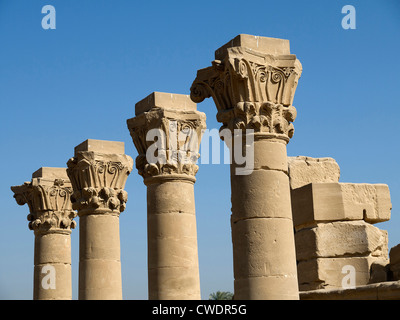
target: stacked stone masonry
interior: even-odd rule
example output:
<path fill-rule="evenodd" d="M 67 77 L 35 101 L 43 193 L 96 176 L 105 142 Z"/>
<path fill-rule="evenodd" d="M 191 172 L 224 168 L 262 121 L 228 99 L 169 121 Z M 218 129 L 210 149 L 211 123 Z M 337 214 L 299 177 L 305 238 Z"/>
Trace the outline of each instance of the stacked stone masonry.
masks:
<path fill-rule="evenodd" d="M 381 230 L 372 224 L 390 220 L 391 206 L 390 195 L 388 185 L 378 184 L 363 184 L 339 183 L 340 169 L 335 160 L 331 158 L 289 157 L 289 172 L 291 187 L 292 206 L 295 231 L 296 253 L 299 283 L 299 291 L 304 291 L 324 289 L 343 289 L 348 284 L 344 280 L 347 272 L 353 271 L 355 277 L 353 285 L 357 287 L 394 279 L 389 272 L 388 237 L 387 231 Z"/>
<path fill-rule="evenodd" d="M 194 186 L 198 169 L 199 146 L 206 123 L 206 114 L 197 110 L 197 104 L 210 97 L 214 100 L 217 121 L 221 123 L 221 138 L 229 148 L 232 162 L 230 167 L 231 223 L 235 299 L 315 299 L 400 299 L 400 245 L 388 249 L 388 233 L 374 225 L 390 219 L 392 205 L 388 185 L 382 184 L 340 183 L 340 167 L 333 158 L 288 157 L 286 148 L 294 134 L 294 121 L 298 115 L 292 101 L 302 72 L 302 65 L 295 55 L 291 54 L 288 40 L 240 34 L 216 50 L 211 66 L 198 70 L 190 89 L 190 95 L 154 92 L 135 104 L 135 116 L 126 122 L 138 155 L 134 162 L 147 190 L 148 299 L 166 300 L 201 299 Z M 11 188 L 17 204 L 29 206 L 28 227 L 34 231 L 34 300 L 72 299 L 71 266 L 71 230 L 79 223 L 79 299 L 86 300 L 122 299 L 119 223 L 120 213 L 126 210 L 128 196 L 124 186 L 133 168 L 133 159 L 125 153 L 124 142 L 88 139 L 77 146 L 66 168 L 41 168 L 34 172 L 30 181 Z M 249 151 L 255 166 L 249 170 L 233 157 Z M 245 147 L 231 142 L 239 136 Z M 53 269 L 55 278 L 50 277 Z"/>
<path fill-rule="evenodd" d="M 389 255 L 390 261 L 389 270 L 391 277 L 392 280 L 400 280 L 400 244 L 398 244 L 390 249 Z"/>

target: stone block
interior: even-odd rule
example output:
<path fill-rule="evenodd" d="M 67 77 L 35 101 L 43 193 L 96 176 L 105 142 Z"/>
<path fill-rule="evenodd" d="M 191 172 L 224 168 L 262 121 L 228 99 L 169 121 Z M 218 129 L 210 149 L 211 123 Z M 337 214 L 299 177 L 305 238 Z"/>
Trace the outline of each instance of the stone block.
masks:
<path fill-rule="evenodd" d="M 320 223 L 315 227 L 308 229 L 303 229 L 295 233 L 296 253 L 297 261 L 302 261 L 314 258 L 327 257 L 360 256 L 366 256 L 370 255 L 377 257 L 388 258 L 388 237 L 387 232 L 361 220 L 356 221 L 340 221 L 328 223 Z"/>
<path fill-rule="evenodd" d="M 389 252 L 390 259 L 390 263 L 393 264 L 400 264 L 400 244 L 398 244 L 390 249 L 390 254 Z"/>
<path fill-rule="evenodd" d="M 34 265 L 57 264 L 71 264 L 71 239 L 69 234 L 63 234 L 60 232 L 58 233 L 39 234 L 35 236 L 34 257 Z"/>
<path fill-rule="evenodd" d="M 345 206 L 345 210 L 351 210 L 355 212 L 363 212 L 363 218 L 366 222 L 373 223 L 381 222 L 390 220 L 390 216 L 392 207 L 390 196 L 390 192 L 388 186 L 384 184 L 364 184 L 342 183 L 340 185 L 342 190 L 343 198 L 343 202 Z"/>
<path fill-rule="evenodd" d="M 267 54 L 276 55 L 286 55 L 290 54 L 290 45 L 289 40 L 285 39 L 281 39 L 268 37 L 264 37 L 244 34 L 240 34 L 215 51 L 215 59 L 222 60 L 225 56 L 228 48 L 237 47 L 241 47 L 260 52 Z"/>
<path fill-rule="evenodd" d="M 288 177 L 284 172 L 271 170 L 254 170 L 251 175 L 232 175 L 231 180 L 232 221 L 235 222 L 240 219 L 255 218 L 279 218 L 292 219 L 290 203 L 290 191 L 288 183 Z M 268 189 L 268 192 L 263 191 Z"/>
<path fill-rule="evenodd" d="M 80 217 L 79 239 L 80 245 L 79 255 L 80 261 L 87 260 L 111 260 L 120 261 L 120 244 L 119 221 L 119 217 L 115 215 L 107 215 L 95 214 L 93 215 L 84 215 Z"/>
<path fill-rule="evenodd" d="M 149 280 L 148 286 L 149 298 L 151 300 L 200 300 L 200 285 L 198 267 L 176 267 L 170 268 L 166 268 L 161 268 L 153 269 L 149 268 L 148 272 Z"/>
<path fill-rule="evenodd" d="M 78 300 L 122 300 L 121 275 L 121 262 L 117 260 L 89 259 L 91 260 L 79 260 L 79 283 L 80 281 Z"/>
<path fill-rule="evenodd" d="M 390 259 L 390 271 L 392 272 L 392 276 L 393 280 L 400 280 L 400 244 L 398 244 L 390 249 L 389 255 Z"/>
<path fill-rule="evenodd" d="M 195 215 L 195 208 L 194 187 L 193 183 L 188 183 L 180 181 L 175 181 L 173 180 L 169 182 L 149 184 L 148 186 L 147 197 L 147 210 L 149 215 L 167 213 L 183 213 Z"/>
<path fill-rule="evenodd" d="M 363 220 L 369 223 L 376 223 L 389 220 L 391 208 L 390 194 L 388 186 L 383 184 L 362 184 L 340 183 L 312 183 L 299 188 L 293 189 L 291 193 L 293 219 L 296 230 L 306 227 L 314 226 L 318 223 L 323 222 L 354 220 Z"/>
<path fill-rule="evenodd" d="M 54 264 L 34 265 L 34 272 L 33 276 L 34 280 L 33 292 L 34 300 L 71 300 L 72 296 L 71 264 L 55 263 Z M 50 287 L 46 287 L 47 284 Z"/>
<path fill-rule="evenodd" d="M 69 178 L 67 174 L 66 168 L 45 167 L 41 167 L 36 171 L 32 174 L 32 179 L 30 183 L 31 186 L 53 186 L 56 181 L 57 180 L 61 180 L 63 185 L 66 187 L 70 187 L 71 186 Z"/>
<path fill-rule="evenodd" d="M 235 300 L 299 300 L 299 295 L 293 292 L 293 287 L 297 287 L 297 277 L 285 276 L 268 276 L 264 277 L 252 277 L 241 279 L 235 279 L 234 284 Z"/>
<path fill-rule="evenodd" d="M 262 169 L 269 170 L 275 170 L 282 171 L 286 173 L 288 172 L 288 168 L 286 148 L 286 144 L 278 142 L 267 140 L 259 140 L 254 142 L 254 170 Z"/>
<path fill-rule="evenodd" d="M 110 141 L 90 139 L 88 139 L 83 142 L 77 146 L 75 148 L 75 154 L 76 156 L 77 152 L 86 151 L 91 151 L 106 154 L 123 154 L 125 153 L 124 142 L 116 141 Z"/>
<path fill-rule="evenodd" d="M 367 256 L 365 257 L 352 257 L 330 258 L 317 258 L 299 262 L 297 266 L 298 273 L 299 289 L 302 291 L 324 289 L 343 288 L 343 282 L 347 284 L 347 278 L 354 276 L 354 285 L 359 286 L 368 284 L 370 281 L 370 269 L 372 264 L 380 261 L 387 264 L 387 260 L 377 257 Z"/>
<path fill-rule="evenodd" d="M 293 189 L 301 187 L 310 183 L 316 183 L 339 182 L 340 174 L 340 170 L 339 166 L 336 161 L 332 158 L 314 158 L 303 156 L 298 156 L 296 157 L 288 157 L 288 161 L 290 184 L 291 188 Z"/>
<path fill-rule="evenodd" d="M 197 111 L 197 104 L 191 100 L 189 95 L 179 94 L 166 93 L 162 92 L 153 92 L 145 98 L 135 104 L 135 115 L 137 116 L 145 112 L 149 112 L 152 108 L 175 109 L 181 111 Z"/>
<path fill-rule="evenodd" d="M 382 282 L 365 285 L 350 289 L 324 289 L 300 292 L 300 299 L 303 300 L 400 300 L 400 281 L 389 281 L 387 282 Z"/>
<path fill-rule="evenodd" d="M 235 278 L 252 277 L 262 277 L 288 275 L 295 278 L 296 273 L 295 256 L 294 250 L 287 250 L 294 247 L 294 236 L 287 231 L 292 231 L 292 220 L 282 218 L 278 219 L 258 218 L 250 219 L 240 220 L 232 224 L 232 234 L 234 265 Z M 281 253 L 286 251 L 286 255 Z"/>
<path fill-rule="evenodd" d="M 52 180 L 59 179 L 69 180 L 66 170 L 66 168 L 46 167 L 41 167 L 36 171 L 32 174 L 32 178 L 40 178 Z"/>
<path fill-rule="evenodd" d="M 148 214 L 148 247 L 152 248 L 148 253 L 148 269 L 167 268 L 177 268 L 181 267 L 194 268 L 198 266 L 197 236 L 196 225 L 196 220 L 194 214 L 178 213 L 163 213 L 159 214 Z"/>
<path fill-rule="evenodd" d="M 373 263 L 372 264 L 370 270 L 370 278 L 369 282 L 370 284 L 375 283 L 379 283 L 388 281 L 390 279 L 389 272 L 390 274 L 389 269 L 390 265 L 389 264 L 389 260 L 385 259 L 387 260 L 380 260 Z"/>

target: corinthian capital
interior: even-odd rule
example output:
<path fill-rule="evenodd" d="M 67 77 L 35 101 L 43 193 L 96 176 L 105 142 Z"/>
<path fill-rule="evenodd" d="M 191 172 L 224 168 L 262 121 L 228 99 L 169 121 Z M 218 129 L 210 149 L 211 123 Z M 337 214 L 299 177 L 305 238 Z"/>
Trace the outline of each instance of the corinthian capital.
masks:
<path fill-rule="evenodd" d="M 135 113 L 136 117 L 127 120 L 127 125 L 136 148 L 139 154 L 136 160 L 136 166 L 140 175 L 142 175 L 145 179 L 155 177 L 162 177 L 167 178 L 173 175 L 180 175 L 188 177 L 194 181 L 194 177 L 198 169 L 196 163 L 199 156 L 199 146 L 202 134 L 202 130 L 206 128 L 205 119 L 205 114 L 197 111 L 196 106 L 187 95 L 154 92 L 144 99 L 139 102 L 135 105 Z"/>
<path fill-rule="evenodd" d="M 29 224 L 29 228 L 37 232 L 68 232 L 75 227 L 76 223 L 72 220 L 76 217 L 76 213 L 72 209 L 70 198 L 72 194 L 72 187 L 67 175 L 65 168 L 51 168 L 43 167 L 33 173 L 31 182 L 26 182 L 22 185 L 18 186 L 12 186 L 11 189 L 14 193 L 14 198 L 19 205 L 28 204 L 30 212 L 28 216 Z"/>
<path fill-rule="evenodd" d="M 68 168 L 67 173 L 72 183 L 73 191 L 71 198 L 73 209 L 78 210 L 78 214 L 82 215 L 86 213 L 109 213 L 118 214 L 125 210 L 127 199 L 127 193 L 124 189 L 127 178 L 131 171 L 133 166 L 133 161 L 131 157 L 124 154 L 124 142 L 105 141 L 88 139 L 84 142 L 75 148 L 75 157 L 71 158 L 67 163 Z"/>
<path fill-rule="evenodd" d="M 266 136 L 281 138 L 288 141 L 292 137 L 294 130 L 292 123 L 296 117 L 296 110 L 292 104 L 295 92 L 302 70 L 301 64 L 294 54 L 290 54 L 289 41 L 286 40 L 246 35 L 239 35 L 215 52 L 215 59 L 210 67 L 198 70 L 196 78 L 191 87 L 191 99 L 197 103 L 202 102 L 205 98 L 212 97 L 218 110 L 217 120 L 223 124 L 222 128 L 237 129 L 252 129 L 257 133 L 261 133 Z"/>

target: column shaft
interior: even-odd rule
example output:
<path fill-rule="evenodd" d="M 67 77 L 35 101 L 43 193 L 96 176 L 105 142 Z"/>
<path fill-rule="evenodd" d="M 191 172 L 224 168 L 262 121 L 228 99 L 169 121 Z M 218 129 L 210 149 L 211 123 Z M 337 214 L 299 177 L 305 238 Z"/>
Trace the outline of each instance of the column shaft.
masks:
<path fill-rule="evenodd" d="M 148 264 L 149 300 L 170 300 L 200 299 L 200 284 L 198 264 L 197 237 L 193 182 L 172 181 L 151 184 L 147 186 L 148 230 Z"/>
<path fill-rule="evenodd" d="M 254 145 L 255 167 L 250 175 L 237 175 L 235 163 L 231 167 L 232 213 L 231 220 L 234 263 L 234 280 L 235 299 L 249 299 L 253 300 L 262 299 L 298 299 L 299 294 L 298 289 L 293 227 L 290 197 L 289 179 L 287 173 L 287 162 L 285 142 L 269 140 L 255 140 Z"/>
<path fill-rule="evenodd" d="M 71 262 L 71 245 L 70 232 L 66 233 L 43 233 L 35 234 L 34 272 L 34 292 L 33 296 L 34 300 L 72 300 Z"/>
<path fill-rule="evenodd" d="M 100 214 L 88 214 L 80 217 L 79 269 L 79 299 L 83 300 L 116 299 L 122 299 L 122 289 L 121 272 L 120 249 L 119 216 L 115 215 Z"/>

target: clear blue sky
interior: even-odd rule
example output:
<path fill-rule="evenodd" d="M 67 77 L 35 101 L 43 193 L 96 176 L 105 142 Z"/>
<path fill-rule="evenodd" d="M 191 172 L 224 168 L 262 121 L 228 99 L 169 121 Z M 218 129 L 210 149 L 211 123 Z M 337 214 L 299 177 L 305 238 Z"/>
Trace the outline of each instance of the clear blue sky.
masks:
<path fill-rule="evenodd" d="M 400 2 L 395 0 L 369 1 L 343 0 L 243 1 L 190 1 L 18 0 L 0 0 L 0 47 L 1 167 L 0 192 L 3 224 L 0 234 L 0 299 L 31 299 L 33 283 L 33 232 L 28 229 L 28 206 L 20 207 L 14 201 L 10 187 L 30 180 L 32 173 L 42 166 L 63 167 L 72 155 L 74 147 L 88 138 L 124 141 L 127 154 L 135 158 L 137 154 L 126 126 L 126 119 L 134 117 L 134 104 L 154 91 L 189 94 L 189 89 L 198 69 L 209 66 L 216 49 L 240 33 L 289 39 L 292 51 L 304 65 L 294 101 L 299 114 L 295 122 L 295 134 L 288 146 L 288 156 L 335 157 L 341 168 L 341 182 L 389 184 L 393 207 L 391 220 L 376 226 L 389 231 L 389 248 L 400 243 L 399 121 L 400 115 L 399 91 L 400 87 Z M 209 293 L 219 290 L 233 291 L 232 251 L 230 233 L 230 196 L 229 165 L 201 165 L 195 186 L 202 297 L 207 300 Z M 146 188 L 135 168 L 127 182 L 126 189 L 129 195 L 126 211 L 120 217 L 123 293 L 125 299 L 147 299 Z M 78 267 L 78 230 L 72 230 L 73 298 L 77 299 Z M 45 30 L 41 28 L 42 6 L 52 4 L 56 10 L 56 30 Z M 356 9 L 356 30 L 343 30 L 341 7 L 351 3 Z M 207 128 L 220 128 L 215 118 L 216 108 L 209 98 L 197 107 L 207 114 Z"/>

